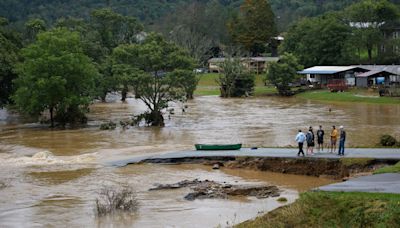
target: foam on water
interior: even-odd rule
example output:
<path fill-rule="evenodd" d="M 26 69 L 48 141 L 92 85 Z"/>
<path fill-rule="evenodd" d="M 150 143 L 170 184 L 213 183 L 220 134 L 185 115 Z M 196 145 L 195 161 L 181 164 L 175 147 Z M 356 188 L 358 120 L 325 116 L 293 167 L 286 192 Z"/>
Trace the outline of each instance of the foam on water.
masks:
<path fill-rule="evenodd" d="M 44 150 L 36 153 L 31 156 L 16 156 L 15 154 L 11 154 L 1 153 L 0 156 L 0 164 L 3 166 L 25 166 L 42 165 L 71 164 L 91 164 L 96 163 L 96 153 L 85 154 L 73 156 L 56 156 L 48 150 Z"/>

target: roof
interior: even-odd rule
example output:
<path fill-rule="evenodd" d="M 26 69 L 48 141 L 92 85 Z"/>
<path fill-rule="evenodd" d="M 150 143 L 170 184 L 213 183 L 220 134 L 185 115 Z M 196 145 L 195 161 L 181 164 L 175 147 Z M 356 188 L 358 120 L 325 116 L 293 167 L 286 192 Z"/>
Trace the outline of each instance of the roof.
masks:
<path fill-rule="evenodd" d="M 356 77 L 369 77 L 374 75 L 381 74 L 391 75 L 391 73 L 386 71 L 380 70 L 372 70 L 367 72 L 366 72 L 356 75 Z"/>
<path fill-rule="evenodd" d="M 313 66 L 315 67 L 311 67 L 298 72 L 300 74 L 333 74 L 341 72 L 343 72 L 351 70 L 358 68 L 361 68 L 367 70 L 369 70 L 365 68 L 360 66 Z"/>
<path fill-rule="evenodd" d="M 256 62 L 276 62 L 281 58 L 277 57 L 244 57 L 240 58 L 241 61 L 245 61 L 248 60 Z M 212 58 L 207 61 L 210 63 L 220 63 L 224 62 L 227 58 L 222 57 L 220 58 Z"/>
<path fill-rule="evenodd" d="M 370 70 L 371 71 L 385 71 L 390 73 L 394 75 L 400 75 L 400 65 L 352 65 L 355 66 Z"/>

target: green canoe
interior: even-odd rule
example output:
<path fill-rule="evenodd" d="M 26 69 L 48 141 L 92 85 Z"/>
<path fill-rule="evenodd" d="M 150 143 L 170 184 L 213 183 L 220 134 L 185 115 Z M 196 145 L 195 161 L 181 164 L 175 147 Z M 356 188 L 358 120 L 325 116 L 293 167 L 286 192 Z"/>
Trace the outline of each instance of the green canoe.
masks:
<path fill-rule="evenodd" d="M 196 151 L 197 150 L 237 150 L 241 149 L 242 145 L 242 144 L 207 144 L 195 144 Z"/>

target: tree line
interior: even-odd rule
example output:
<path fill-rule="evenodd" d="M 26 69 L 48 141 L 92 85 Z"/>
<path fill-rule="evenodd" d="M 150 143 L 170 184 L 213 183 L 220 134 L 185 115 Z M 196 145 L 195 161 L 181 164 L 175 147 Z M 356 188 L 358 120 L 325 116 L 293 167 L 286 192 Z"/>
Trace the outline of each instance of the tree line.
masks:
<path fill-rule="evenodd" d="M 104 8 L 92 12 L 89 20 L 71 18 L 58 20 L 53 27 L 48 27 L 43 20 L 33 19 L 27 22 L 22 33 L 11 30 L 7 26 L 7 20 L 1 18 L 0 39 L 2 51 L 0 55 L 1 63 L 0 81 L 2 86 L 1 95 L 1 106 L 12 103 L 22 113 L 37 117 L 45 113 L 49 114 L 51 126 L 80 123 L 84 123 L 86 119 L 85 115 L 89 110 L 89 104 L 96 98 L 104 101 L 108 92 L 113 91 L 122 91 L 122 100 L 126 100 L 127 91 L 133 91 L 136 97 L 142 100 L 148 107 L 150 111 L 147 121 L 152 125 L 162 126 L 164 123 L 161 112 L 171 100 L 191 98 L 197 82 L 193 70 L 196 61 L 190 57 L 186 51 L 173 43 L 165 40 L 161 35 L 154 33 L 143 33 L 143 26 L 137 19 L 116 13 L 110 9 Z"/>
<path fill-rule="evenodd" d="M 44 111 L 49 113 L 51 125 L 85 122 L 90 102 L 97 98 L 105 102 L 107 93 L 120 90 L 123 102 L 130 90 L 147 105 L 149 112 L 146 116 L 148 124 L 160 126 L 164 124 L 161 110 L 167 107 L 169 101 L 191 99 L 198 81 L 193 69 L 207 61 L 212 56 L 234 56 L 222 64 L 223 72 L 218 79 L 223 97 L 251 95 L 254 87 L 254 75 L 244 69 L 237 57 L 266 55 L 274 45 L 273 38 L 279 34 L 275 15 L 268 0 L 244 0 L 236 12 L 233 7 L 225 7 L 237 1 L 197 1 L 181 7 L 182 17 L 171 16 L 159 25 L 164 35 L 148 32 L 148 25 L 144 26 L 137 18 L 120 14 L 109 8 L 93 10 L 87 18 L 61 18 L 50 24 L 39 18 L 29 19 L 20 32 L 4 18 L 0 18 L 0 65 L 0 106 L 14 103 L 20 112 L 39 117 Z M 284 35 L 285 39 L 281 47 L 282 56 L 280 61 L 271 65 L 268 71 L 268 80 L 275 85 L 281 95 L 290 95 L 289 83 L 296 79 L 296 73 L 302 66 L 351 64 L 364 59 L 371 63 L 389 62 L 394 63 L 400 59 L 397 52 L 378 57 L 377 50 L 383 39 L 383 29 L 395 25 L 399 18 L 399 7 L 386 0 L 363 0 L 340 11 L 327 13 L 314 18 L 305 18 L 293 24 Z"/>
<path fill-rule="evenodd" d="M 348 7 L 340 11 L 332 12 L 313 18 L 306 18 L 292 25 L 285 35 L 285 41 L 282 46 L 282 52 L 289 52 L 297 56 L 302 64 L 307 67 L 315 65 L 331 65 L 370 64 L 400 64 L 400 50 L 396 50 L 396 47 L 400 47 L 400 37 L 394 37 L 392 33 L 396 31 L 400 34 L 400 14 L 398 5 L 393 4 L 386 0 L 363 0 Z"/>

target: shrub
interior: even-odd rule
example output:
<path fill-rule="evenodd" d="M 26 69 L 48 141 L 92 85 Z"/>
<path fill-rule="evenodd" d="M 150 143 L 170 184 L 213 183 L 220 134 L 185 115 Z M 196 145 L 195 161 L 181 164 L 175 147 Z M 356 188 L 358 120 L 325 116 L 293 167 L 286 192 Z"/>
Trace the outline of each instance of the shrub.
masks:
<path fill-rule="evenodd" d="M 139 205 L 134 191 L 131 187 L 125 186 L 120 188 L 118 187 L 104 186 L 101 190 L 99 194 L 98 198 L 96 198 L 96 212 L 95 210 L 97 216 L 103 216 L 108 214 L 112 214 L 119 211 L 132 212 L 136 211 Z"/>
<path fill-rule="evenodd" d="M 107 122 L 109 123 L 104 123 L 100 125 L 100 130 L 114 130 L 116 127 L 116 123 L 115 123 L 111 121 Z"/>
<path fill-rule="evenodd" d="M 279 202 L 280 202 L 284 203 L 288 201 L 287 198 L 283 197 L 281 197 L 276 200 Z"/>
<path fill-rule="evenodd" d="M 0 180 L 0 190 L 9 186 L 8 183 L 4 182 L 1 182 Z"/>
<path fill-rule="evenodd" d="M 395 146 L 397 143 L 397 141 L 393 136 L 389 135 L 382 135 L 380 139 L 380 145 L 383 146 Z"/>

